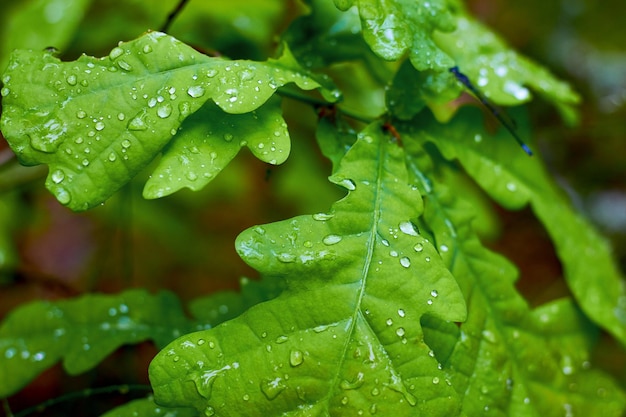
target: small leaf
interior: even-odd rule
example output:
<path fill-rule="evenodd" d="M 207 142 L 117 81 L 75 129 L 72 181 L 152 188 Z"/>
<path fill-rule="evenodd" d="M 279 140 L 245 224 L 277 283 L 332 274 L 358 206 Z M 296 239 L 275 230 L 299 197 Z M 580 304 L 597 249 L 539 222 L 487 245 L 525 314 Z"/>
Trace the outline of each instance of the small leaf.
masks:
<path fill-rule="evenodd" d="M 127 43 L 122 43 L 111 51 L 108 57 L 98 59 L 84 56 L 73 62 L 61 62 L 49 53 L 16 51 L 4 76 L 2 131 L 23 164 L 32 165 L 44 163 L 51 166 L 46 185 L 61 203 L 75 210 L 84 210 L 101 203 L 131 179 L 157 155 L 176 133 L 184 120 L 197 111 L 211 98 L 224 112 L 235 114 L 248 113 L 260 107 L 284 84 L 293 83 L 304 89 L 322 88 L 320 84 L 300 68 L 287 49 L 279 60 L 270 59 L 266 62 L 233 61 L 205 56 L 171 37 L 156 31 Z M 335 100 L 329 89 L 323 89 L 329 100 Z"/>
<path fill-rule="evenodd" d="M 201 189 L 216 176 L 237 154 L 242 147 L 248 147 L 254 155 L 264 162 L 274 165 L 283 163 L 288 157 L 290 150 L 290 140 L 286 125 L 283 119 L 279 99 L 272 99 L 254 111 L 242 114 L 227 114 L 211 103 L 205 104 L 202 108 L 183 123 L 178 134 L 164 150 L 163 156 L 147 182 L 144 191 L 144 198 L 159 198 L 173 193 L 184 187 L 196 191 Z"/>
<path fill-rule="evenodd" d="M 462 321 L 465 317 L 465 305 L 459 289 L 430 242 L 421 236 L 411 221 L 420 216 L 422 204 L 418 190 L 408 184 L 403 151 L 383 133 L 380 123 L 374 123 L 365 129 L 343 159 L 331 180 L 348 190 L 348 195 L 334 205 L 331 211 L 255 227 L 243 232 L 237 239 L 237 249 L 244 260 L 264 275 L 282 277 L 287 284 L 283 293 L 275 299 L 256 305 L 242 315 L 211 330 L 187 335 L 170 344 L 151 362 L 150 375 L 157 403 L 169 406 L 192 406 L 208 415 L 231 416 L 246 415 L 250 409 L 263 416 L 297 415 L 358 415 L 360 410 L 372 414 L 402 416 L 449 416 L 459 411 L 456 396 L 424 342 L 420 319 L 426 315 L 452 321 Z"/>
<path fill-rule="evenodd" d="M 77 299 L 52 302 L 35 302 L 21 306 L 9 314 L 0 327 L 0 374 L 12 376 L 0 379 L 0 397 L 6 397 L 16 392 L 43 371 L 62 359 L 65 369 L 71 374 L 77 374 L 92 368 L 121 345 L 153 339 L 159 348 L 193 327 L 185 317 L 178 301 L 172 294 L 163 292 L 153 296 L 142 290 L 130 290 L 118 295 L 87 295 Z"/>
<path fill-rule="evenodd" d="M 194 409 L 186 408 L 169 408 L 157 405 L 151 396 L 147 398 L 135 400 L 114 409 L 100 416 L 101 417 L 185 417 L 196 417 L 198 415 Z"/>

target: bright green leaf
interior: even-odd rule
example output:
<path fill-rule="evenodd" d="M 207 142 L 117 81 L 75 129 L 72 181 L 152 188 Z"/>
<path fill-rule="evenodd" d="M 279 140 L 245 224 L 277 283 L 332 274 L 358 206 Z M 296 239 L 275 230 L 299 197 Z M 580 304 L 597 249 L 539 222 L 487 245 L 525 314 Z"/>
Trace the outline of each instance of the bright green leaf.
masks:
<path fill-rule="evenodd" d="M 471 209 L 442 184 L 432 170 L 431 165 L 409 133 L 404 136 L 409 153 L 409 167 L 424 194 L 425 204 L 424 219 L 432 229 L 437 247 L 467 297 L 469 319 L 458 327 L 432 318 L 426 325 L 426 341 L 430 344 L 456 390 L 463 399 L 463 415 L 480 416 L 487 414 L 506 416 L 606 415 L 620 416 L 626 405 L 626 396 L 607 375 L 590 368 L 590 349 L 598 333 L 570 299 L 557 300 L 532 311 L 515 289 L 516 270 L 507 260 L 483 248 L 472 229 Z"/>
<path fill-rule="evenodd" d="M 566 280 L 571 291 L 584 312 L 597 324 L 613 334 L 617 339 L 626 345 L 626 290 L 619 272 L 612 257 L 608 243 L 579 215 L 573 209 L 562 193 L 550 179 L 539 158 L 529 157 L 519 148 L 504 129 L 500 129 L 495 136 L 490 136 L 476 120 L 479 116 L 476 109 L 463 109 L 449 124 L 441 125 L 427 115 L 414 120 L 422 129 L 419 134 L 414 134 L 419 140 L 434 142 L 447 160 L 457 159 L 480 186 L 501 205 L 510 209 L 518 209 L 529 204 L 552 238 L 558 255 L 562 263 Z"/>
<path fill-rule="evenodd" d="M 10 314 L 0 325 L 0 374 L 12 376 L 0 379 L 0 397 L 6 397 L 16 392 L 47 368 L 62 359 L 65 369 L 71 374 L 78 374 L 94 367 L 121 345 L 140 342 L 149 339 L 154 340 L 158 347 L 162 347 L 180 334 L 193 329 L 190 323 L 185 317 L 178 301 L 171 293 L 163 292 L 153 296 L 142 290 L 130 290 L 118 295 L 87 295 L 77 299 L 52 302 L 35 302 L 21 306 Z"/>
<path fill-rule="evenodd" d="M 231 114 L 225 113 L 212 103 L 208 103 L 183 123 L 177 135 L 163 151 L 163 156 L 145 186 L 144 198 L 159 198 L 177 191 L 181 188 L 186 187 L 196 191 L 202 188 L 218 174 L 237 154 L 241 148 L 247 146 L 253 154 L 263 161 L 274 165 L 283 163 L 288 157 L 290 150 L 289 134 L 282 116 L 280 100 L 276 98 L 269 101 L 254 111 L 242 114 Z"/>
<path fill-rule="evenodd" d="M 264 275 L 284 277 L 287 287 L 279 297 L 253 307 L 241 316 L 211 330 L 184 336 L 166 347 L 151 364 L 150 375 L 157 403 L 169 406 L 192 406 L 208 415 L 240 416 L 252 409 L 262 416 L 358 415 L 359 411 L 383 415 L 406 416 L 416 415 L 447 416 L 457 412 L 458 404 L 453 390 L 447 383 L 433 384 L 434 378 L 444 381 L 445 377 L 424 341 L 420 319 L 426 315 L 453 322 L 465 319 L 465 304 L 458 288 L 432 245 L 419 234 L 412 221 L 420 215 L 422 204 L 418 190 L 407 183 L 403 151 L 383 133 L 379 122 L 362 132 L 331 179 L 349 191 L 347 196 L 335 204 L 330 212 L 304 216 L 247 230 L 238 237 L 237 249 L 244 260 Z"/>
<path fill-rule="evenodd" d="M 168 408 L 157 405 L 151 396 L 147 398 L 135 400 L 114 409 L 100 416 L 101 417 L 183 417 L 195 417 L 198 415 L 194 409 L 188 408 Z"/>
<path fill-rule="evenodd" d="M 205 56 L 171 37 L 156 31 L 130 42 L 121 44 L 112 50 L 108 57 L 98 59 L 84 56 L 73 62 L 61 62 L 49 53 L 16 51 L 4 76 L 2 130 L 21 162 L 27 165 L 48 164 L 51 169 L 45 184 L 61 203 L 75 210 L 84 210 L 102 202 L 132 178 L 155 157 L 177 132 L 183 121 L 211 99 L 225 112 L 233 114 L 249 113 L 263 105 L 279 87 L 292 82 L 302 89 L 322 88 L 320 84 L 300 68 L 286 48 L 281 59 L 264 62 L 233 61 Z M 322 89 L 328 100 L 334 100 L 335 96 L 327 89 Z M 172 188 L 182 186 L 175 183 Z"/>

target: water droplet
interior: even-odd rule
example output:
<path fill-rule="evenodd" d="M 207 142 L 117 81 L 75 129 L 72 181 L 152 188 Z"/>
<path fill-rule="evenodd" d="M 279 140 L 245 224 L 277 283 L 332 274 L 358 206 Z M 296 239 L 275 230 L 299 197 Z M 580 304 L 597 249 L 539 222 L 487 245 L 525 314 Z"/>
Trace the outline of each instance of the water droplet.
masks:
<path fill-rule="evenodd" d="M 152 52 L 152 48 L 151 46 L 147 44 L 148 45 L 144 45 L 144 48 L 143 46 L 142 51 L 146 54 L 150 53 Z"/>
<path fill-rule="evenodd" d="M 211 417 L 215 415 L 215 411 L 213 407 L 209 406 L 207 406 L 204 411 L 205 416 L 207 417 Z"/>
<path fill-rule="evenodd" d="M 341 184 L 347 189 L 351 191 L 353 191 L 356 189 L 356 185 L 353 180 L 349 179 L 345 179 L 341 181 Z"/>
<path fill-rule="evenodd" d="M 510 182 L 506 184 L 506 188 L 511 192 L 515 192 L 517 189 L 517 185 L 514 183 Z"/>
<path fill-rule="evenodd" d="M 98 121 L 95 125 L 95 129 L 98 131 L 102 131 L 105 127 L 104 123 L 102 121 Z"/>
<path fill-rule="evenodd" d="M 75 86 L 77 83 L 77 79 L 76 75 L 72 75 L 74 74 L 70 75 L 66 78 L 67 83 L 71 86 Z"/>
<path fill-rule="evenodd" d="M 172 108 L 171 105 L 167 104 L 166 104 L 162 106 L 160 106 L 157 110 L 157 115 L 161 118 L 166 118 L 170 116 L 172 112 Z"/>
<path fill-rule="evenodd" d="M 404 318 L 405 316 L 405 311 L 402 309 L 398 309 L 398 312 L 397 310 L 399 317 Z"/>
<path fill-rule="evenodd" d="M 83 166 L 87 167 L 89 164 L 90 163 L 88 159 L 83 159 L 81 163 L 82 163 Z"/>
<path fill-rule="evenodd" d="M 276 398 L 281 392 L 285 390 L 286 387 L 283 382 L 282 378 L 276 377 L 277 378 L 263 380 L 260 385 L 261 390 L 268 400 L 272 400 Z"/>
<path fill-rule="evenodd" d="M 296 367 L 302 364 L 304 360 L 304 356 L 302 352 L 298 350 L 293 350 L 290 352 L 290 356 L 289 360 L 290 364 L 292 367 Z"/>
<path fill-rule="evenodd" d="M 58 169 L 60 170 L 56 170 L 51 174 L 51 178 L 54 183 L 57 184 L 61 183 L 64 179 L 65 178 L 65 174 L 62 170 Z"/>
<path fill-rule="evenodd" d="M 438 377 L 433 377 L 432 382 L 434 384 L 439 384 L 440 380 Z"/>
<path fill-rule="evenodd" d="M 199 85 L 195 85 L 197 86 L 191 86 L 187 89 L 187 93 L 190 97 L 194 98 L 198 98 L 203 96 L 205 93 L 205 88 Z"/>
<path fill-rule="evenodd" d="M 430 293 L 432 297 L 437 298 L 438 296 L 438 291 L 436 290 L 432 290 Z"/>
<path fill-rule="evenodd" d="M 431 260 L 432 259 L 428 256 L 426 256 L 425 259 L 426 262 L 430 262 Z"/>
<path fill-rule="evenodd" d="M 178 107 L 180 115 L 179 116 L 179 120 L 181 121 L 183 120 L 190 115 L 191 111 L 191 106 L 189 102 L 185 101 L 184 101 L 180 103 L 179 103 Z"/>
<path fill-rule="evenodd" d="M 413 236 L 419 236 L 419 233 L 417 229 L 413 223 L 409 221 L 405 222 L 400 223 L 399 227 L 402 232 L 408 235 Z"/>
<path fill-rule="evenodd" d="M 71 196 L 69 192 L 65 189 L 60 187 L 57 189 L 55 194 L 57 199 L 61 204 L 65 205 L 69 204 L 71 200 Z"/>
<path fill-rule="evenodd" d="M 191 172 L 187 172 L 185 176 L 189 181 L 193 181 L 197 180 L 198 176 L 193 172 L 189 171 Z"/>
<path fill-rule="evenodd" d="M 277 259 L 281 262 L 286 263 L 290 263 L 295 262 L 296 258 L 296 256 L 290 253 L 282 252 L 284 253 L 280 253 L 277 255 Z"/>
<path fill-rule="evenodd" d="M 282 344 L 288 341 L 288 337 L 285 335 L 279 335 L 275 340 L 276 343 L 278 344 Z"/>
<path fill-rule="evenodd" d="M 334 214 L 322 213 L 315 213 L 317 214 L 313 214 L 312 217 L 314 220 L 321 221 L 325 221 L 329 220 L 334 217 Z"/>
<path fill-rule="evenodd" d="M 78 112 L 77 110 L 76 117 L 80 119 L 81 119 L 85 118 L 87 114 L 86 113 L 85 111 L 79 110 Z"/>
<path fill-rule="evenodd" d="M 108 157 L 108 160 L 112 162 L 116 161 L 117 157 L 115 153 L 113 152 L 111 152 Z"/>
<path fill-rule="evenodd" d="M 330 234 L 332 235 L 328 235 L 322 239 L 323 243 L 327 245 L 333 245 L 339 243 L 342 239 L 342 237 L 338 235 L 336 235 Z"/>
<path fill-rule="evenodd" d="M 121 144 L 123 148 L 128 149 L 131 145 L 131 144 L 130 140 L 126 139 L 122 141 Z"/>
<path fill-rule="evenodd" d="M 146 110 L 143 110 L 140 112 L 133 118 L 129 121 L 127 126 L 129 130 L 138 131 L 148 130 L 147 129 L 148 127 L 146 122 L 146 118 L 147 114 Z"/>
<path fill-rule="evenodd" d="M 414 250 L 419 253 L 423 251 L 423 245 L 421 243 L 417 243 L 414 247 Z"/>
<path fill-rule="evenodd" d="M 114 60 L 118 58 L 125 53 L 123 49 L 119 47 L 116 47 L 112 49 L 109 55 L 110 59 Z"/>
<path fill-rule="evenodd" d="M 403 257 L 401 258 L 400 259 L 400 263 L 403 267 L 408 268 L 410 267 L 411 263 L 410 259 L 407 257 Z"/>
<path fill-rule="evenodd" d="M 358 372 L 357 374 L 352 381 L 344 380 L 340 382 L 340 387 L 345 390 L 351 390 L 360 388 L 364 383 L 364 375 L 362 372 Z"/>
<path fill-rule="evenodd" d="M 133 68 L 127 61 L 121 60 L 118 62 L 118 66 L 122 69 L 126 71 L 131 71 Z"/>
<path fill-rule="evenodd" d="M 218 72 L 218 71 L 214 69 L 209 69 L 211 70 L 207 70 L 206 75 L 208 78 L 212 78 L 216 76 Z"/>
<path fill-rule="evenodd" d="M 405 329 L 401 327 L 399 327 L 396 331 L 396 335 L 400 337 L 403 337 L 405 334 Z"/>
<path fill-rule="evenodd" d="M 393 320 L 390 318 L 389 317 L 386 321 L 387 326 L 392 326 L 393 324 Z"/>

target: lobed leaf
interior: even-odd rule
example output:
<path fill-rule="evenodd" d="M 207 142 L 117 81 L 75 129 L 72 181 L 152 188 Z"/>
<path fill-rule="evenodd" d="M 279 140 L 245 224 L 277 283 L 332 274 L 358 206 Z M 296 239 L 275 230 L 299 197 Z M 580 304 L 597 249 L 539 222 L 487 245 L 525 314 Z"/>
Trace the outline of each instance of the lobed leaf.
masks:
<path fill-rule="evenodd" d="M 457 327 L 432 318 L 425 325 L 426 340 L 433 350 L 463 402 L 463 415 L 472 416 L 494 415 L 509 416 L 607 415 L 618 416 L 626 409 L 626 396 L 607 375 L 592 368 L 590 361 L 590 350 L 599 333 L 570 299 L 560 299 L 532 310 L 514 288 L 517 271 L 507 260 L 483 248 L 472 228 L 471 208 L 456 197 L 456 193 L 441 183 L 447 176 L 435 175 L 428 157 L 422 152 L 410 132 L 403 136 L 409 153 L 409 167 L 424 194 L 425 204 L 424 220 L 433 230 L 434 240 L 444 260 L 453 273 L 465 295 L 468 306 L 468 320 Z"/>
<path fill-rule="evenodd" d="M 211 330 L 187 335 L 171 343 L 152 361 L 149 372 L 157 403 L 169 406 L 192 406 L 206 415 L 235 416 L 249 414 L 250 409 L 263 416 L 345 415 L 373 414 L 401 416 L 417 415 L 448 416 L 458 412 L 457 395 L 447 383 L 433 384 L 435 377 L 444 382 L 445 377 L 425 342 L 420 320 L 426 316 L 438 317 L 442 320 L 461 321 L 465 319 L 465 303 L 457 286 L 431 244 L 419 234 L 412 221 L 421 215 L 422 204 L 418 189 L 409 185 L 402 150 L 383 133 L 379 122 L 365 129 L 343 159 L 331 180 L 349 191 L 347 196 L 335 204 L 330 212 L 304 216 L 247 230 L 238 237 L 236 244 L 241 257 L 263 275 L 281 277 L 287 285 L 281 296 L 251 308 L 246 313 Z"/>
<path fill-rule="evenodd" d="M 193 325 L 185 318 L 178 300 L 171 293 L 163 292 L 153 296 L 142 290 L 130 290 L 118 295 L 87 295 L 76 299 L 51 302 L 35 302 L 24 305 L 11 312 L 0 326 L 0 374 L 8 376 L 0 380 L 0 399 L 16 392 L 45 370 L 60 360 L 69 374 L 78 374 L 94 367 L 121 345 L 152 339 L 158 347 L 162 347 L 181 334 L 191 330 Z"/>
<path fill-rule="evenodd" d="M 440 72 L 445 71 L 454 65 L 454 61 L 433 42 L 432 36 L 435 31 L 449 32 L 454 30 L 454 19 L 449 9 L 447 0 L 435 0 L 423 1 L 401 0 L 388 1 L 372 0 L 335 0 L 335 5 L 341 10 L 345 11 L 352 7 L 357 6 L 361 21 L 363 37 L 374 53 L 386 60 L 393 61 L 399 60 L 408 51 L 410 61 L 417 70 L 433 69 Z"/>
<path fill-rule="evenodd" d="M 117 407 L 102 415 L 99 417 L 157 417 L 161 416 L 166 417 L 195 417 L 198 415 L 195 410 L 188 408 L 168 408 L 156 405 L 152 397 L 147 397 L 147 398 L 135 400 L 121 406 Z"/>
<path fill-rule="evenodd" d="M 480 186 L 501 205 L 509 209 L 518 209 L 529 204 L 550 235 L 563 266 L 565 278 L 576 300 L 591 320 L 614 335 L 622 344 L 626 343 L 626 290 L 619 272 L 612 258 L 608 243 L 579 215 L 572 208 L 561 192 L 551 180 L 537 158 L 528 158 L 507 135 L 502 128 L 495 137 L 488 135 L 481 126 L 475 123 L 478 112 L 474 109 L 463 109 L 451 122 L 444 126 L 434 121 L 428 114 L 413 120 L 424 129 L 419 135 L 419 140 L 434 142 L 447 160 L 457 159 Z"/>
<path fill-rule="evenodd" d="M 162 33 L 153 32 L 127 43 L 122 43 L 105 58 L 81 57 L 75 62 L 61 62 L 49 53 L 17 51 L 12 55 L 11 64 L 4 75 L 2 131 L 22 163 L 27 165 L 48 164 L 51 169 L 45 184 L 61 203 L 75 210 L 87 209 L 104 201 L 145 167 L 170 141 L 186 118 L 197 111 L 210 99 L 226 113 L 237 114 L 248 113 L 260 107 L 284 84 L 293 83 L 304 89 L 322 88 L 321 84 L 302 70 L 286 48 L 281 59 L 263 62 L 237 61 L 209 57 L 199 53 L 175 39 Z M 265 143 L 271 146 L 274 131 L 269 131 Z M 169 188 L 178 188 L 189 185 L 175 181 Z M 337 98 L 327 89 L 322 89 L 330 100 Z M 162 180 L 157 188 L 167 189 Z M 277 156 L 266 159 L 279 161 Z"/>

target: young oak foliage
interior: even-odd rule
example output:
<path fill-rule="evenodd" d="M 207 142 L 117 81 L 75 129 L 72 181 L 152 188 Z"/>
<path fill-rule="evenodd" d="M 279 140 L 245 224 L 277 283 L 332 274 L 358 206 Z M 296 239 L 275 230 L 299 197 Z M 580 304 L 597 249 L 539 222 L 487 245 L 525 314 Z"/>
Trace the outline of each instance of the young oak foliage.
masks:
<path fill-rule="evenodd" d="M 466 297 L 469 318 L 458 327 L 432 317 L 425 325 L 426 340 L 431 346 L 462 400 L 464 415 L 484 415 L 485 411 L 496 415 L 553 416 L 569 413 L 573 415 L 619 415 L 626 402 L 626 398 L 606 374 L 593 369 L 589 361 L 592 347 L 597 337 L 598 331 L 568 297 L 557 300 L 532 310 L 513 286 L 518 274 L 515 268 L 505 259 L 483 247 L 472 227 L 473 209 L 455 196 L 455 192 L 447 187 L 452 171 L 443 169 L 444 175 L 436 175 L 430 157 L 421 149 L 415 136 L 408 133 L 403 136 L 407 149 L 409 170 L 419 185 L 425 200 L 424 220 L 432 232 L 443 259 L 450 269 Z"/>
<path fill-rule="evenodd" d="M 122 43 L 103 58 L 83 56 L 74 62 L 62 62 L 47 52 L 17 51 L 13 53 L 8 69 L 3 76 L 3 111 L 1 125 L 3 133 L 24 165 L 48 164 L 51 169 L 45 184 L 61 203 L 75 210 L 84 210 L 101 203 L 132 178 L 156 156 L 178 131 L 186 118 L 197 111 L 210 99 L 224 112 L 238 115 L 254 111 L 261 106 L 284 84 L 293 83 L 304 89 L 321 88 L 329 101 L 337 98 L 299 67 L 286 48 L 281 59 L 263 62 L 233 61 L 203 55 L 168 35 L 153 31 L 129 43 Z M 273 127 L 263 144 L 268 150 L 276 146 L 274 133 L 278 131 L 281 144 L 280 154 L 261 158 L 276 163 L 284 158 L 289 149 L 284 145 L 286 133 L 280 117 L 279 128 L 264 123 L 262 127 Z M 164 176 L 146 191 L 147 196 L 156 197 L 189 184 L 184 183 L 162 184 L 168 178 Z M 208 168 L 215 156 L 203 155 L 205 166 L 202 172 L 193 171 L 193 175 L 209 178 L 219 169 Z M 176 149 L 184 153 L 187 149 L 188 135 Z M 224 161 L 229 160 L 231 156 L 223 156 Z"/>
<path fill-rule="evenodd" d="M 166 347 L 152 362 L 149 372 L 156 402 L 168 406 L 191 406 L 207 415 L 226 416 L 243 416 L 251 409 L 263 416 L 330 415 L 356 415 L 360 412 L 399 416 L 445 416 L 457 414 L 460 404 L 452 387 L 446 383 L 433 384 L 434 377 L 444 381 L 446 377 L 430 353 L 419 321 L 426 315 L 446 321 L 465 320 L 465 303 L 457 285 L 431 244 L 419 234 L 411 220 L 421 216 L 422 204 L 418 189 L 408 184 L 403 151 L 381 131 L 381 123 L 374 123 L 365 129 L 343 159 L 331 180 L 349 191 L 348 195 L 333 206 L 330 212 L 303 216 L 246 230 L 237 239 L 237 250 L 244 260 L 264 275 L 284 277 L 286 288 L 279 297 L 255 306 L 240 316 L 213 329 L 183 336 Z"/>
<path fill-rule="evenodd" d="M 93 368 L 121 345 L 135 343 L 150 339 L 154 341 L 158 347 L 162 347 L 180 335 L 198 328 L 184 315 L 178 298 L 166 291 L 152 296 L 143 290 L 131 290 L 115 295 L 87 295 L 77 299 L 52 302 L 36 302 L 25 305 L 13 311 L 2 323 L 0 330 L 0 375 L 6 376 L 0 379 L 0 399 L 15 393 L 42 372 L 61 360 L 69 374 L 78 374 Z"/>

